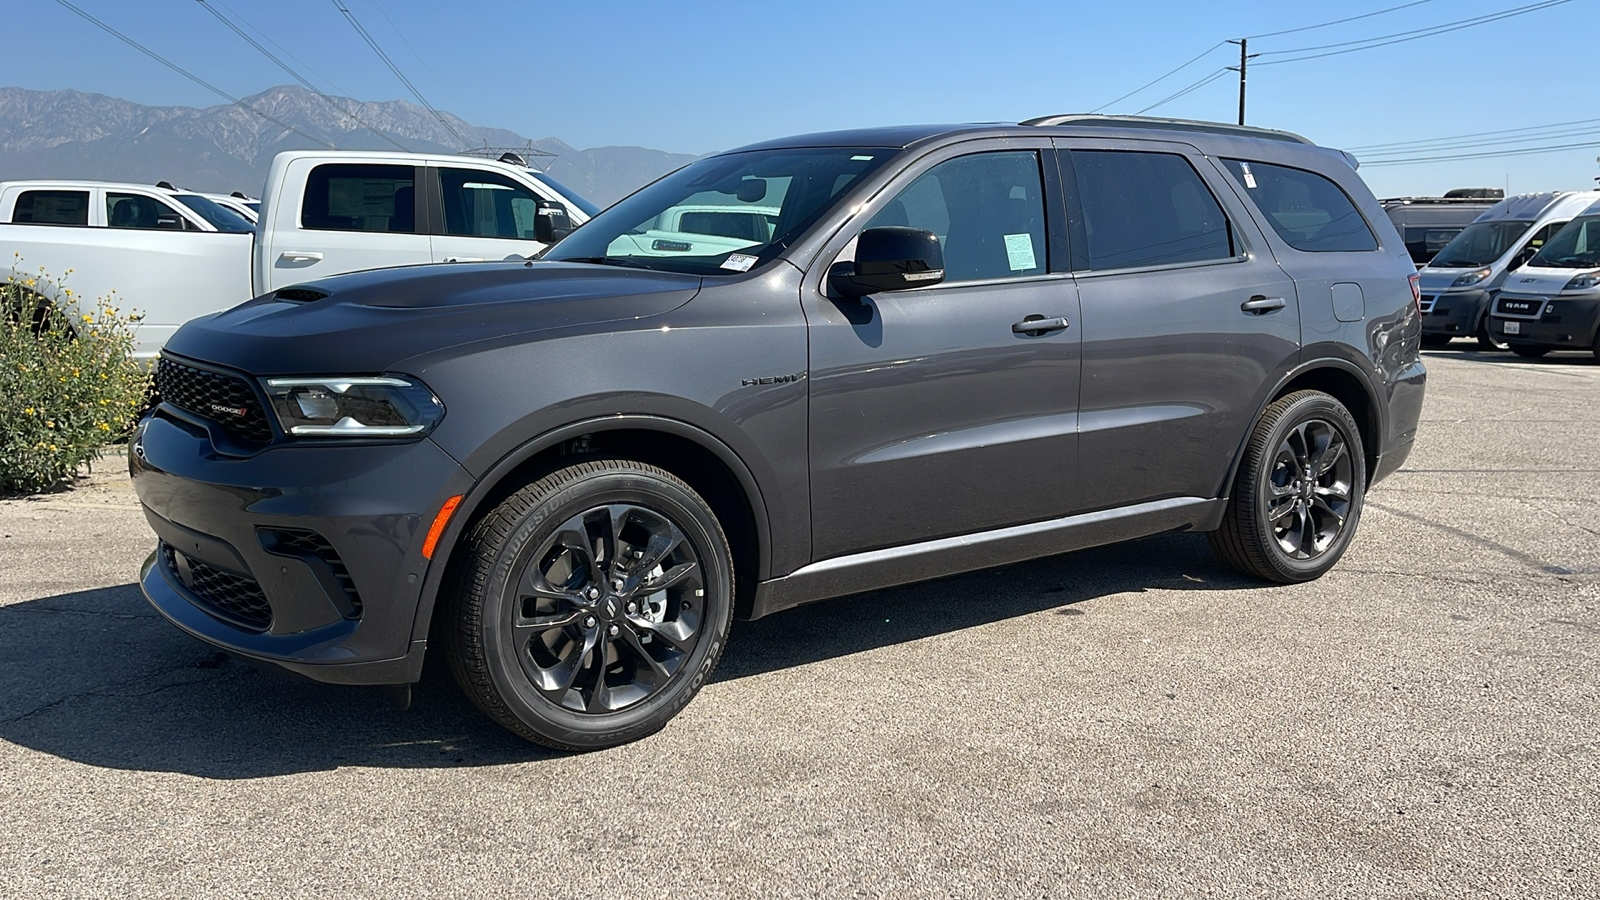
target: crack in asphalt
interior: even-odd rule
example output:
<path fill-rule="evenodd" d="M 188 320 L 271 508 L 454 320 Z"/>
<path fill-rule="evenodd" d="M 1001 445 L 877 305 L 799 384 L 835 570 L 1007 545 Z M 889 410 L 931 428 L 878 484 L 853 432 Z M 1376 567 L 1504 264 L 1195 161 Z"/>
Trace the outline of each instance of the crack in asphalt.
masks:
<path fill-rule="evenodd" d="M 19 714 L 0 720 L 0 726 L 12 725 L 47 713 L 59 707 L 74 701 L 94 697 L 116 697 L 130 699 L 143 698 L 169 690 L 196 685 L 207 682 L 222 682 L 236 679 L 246 669 L 233 672 L 226 672 L 218 676 L 205 676 L 171 683 L 136 692 L 120 691 L 114 689 L 127 682 L 102 684 L 95 687 L 77 691 L 49 701 Z M 153 672 L 146 680 L 194 670 L 198 667 L 192 663 Z"/>
<path fill-rule="evenodd" d="M 163 618 L 157 614 L 125 613 L 110 612 L 101 610 L 83 610 L 33 605 L 37 601 L 20 601 L 19 603 L 0 605 L 0 612 L 41 612 L 89 616 L 127 620 L 143 619 L 148 620 L 159 620 Z M 29 603 L 24 607 L 23 603 Z"/>
<path fill-rule="evenodd" d="M 1481 547 L 1500 553 L 1541 573 L 1558 576 L 1574 574 L 1568 568 L 1551 564 L 1532 554 L 1455 526 L 1440 522 L 1421 515 L 1374 502 L 1368 499 L 1367 506 L 1422 525 L 1429 528 L 1454 535 Z"/>

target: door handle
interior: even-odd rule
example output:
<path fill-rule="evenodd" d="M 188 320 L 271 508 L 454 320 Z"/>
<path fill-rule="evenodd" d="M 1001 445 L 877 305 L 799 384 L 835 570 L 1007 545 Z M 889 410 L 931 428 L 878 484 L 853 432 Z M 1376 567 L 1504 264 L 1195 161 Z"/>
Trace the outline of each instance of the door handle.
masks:
<path fill-rule="evenodd" d="M 316 251 L 285 251 L 279 257 L 280 261 L 287 262 L 310 262 L 321 261 L 324 253 Z"/>
<path fill-rule="evenodd" d="M 1268 297 L 1257 295 L 1242 303 L 1240 307 L 1242 311 L 1256 315 L 1261 315 L 1281 309 L 1287 306 L 1286 298 L 1279 297 Z"/>
<path fill-rule="evenodd" d="M 1068 328 L 1070 322 L 1064 317 L 1057 317 L 1047 318 L 1037 315 L 1030 315 L 1023 320 L 1012 325 L 1012 331 L 1017 334 L 1032 335 L 1039 335 Z"/>

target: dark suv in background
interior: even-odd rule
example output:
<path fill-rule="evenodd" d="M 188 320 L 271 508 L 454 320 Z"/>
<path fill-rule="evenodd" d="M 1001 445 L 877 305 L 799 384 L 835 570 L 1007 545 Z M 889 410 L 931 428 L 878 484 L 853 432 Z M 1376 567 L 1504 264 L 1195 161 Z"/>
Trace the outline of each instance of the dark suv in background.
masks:
<path fill-rule="evenodd" d="M 603 747 L 654 732 L 689 701 L 717 663 L 733 617 L 755 618 L 810 601 L 1168 531 L 1204 531 L 1227 563 L 1269 582 L 1302 582 L 1327 572 L 1353 539 L 1368 487 L 1401 465 L 1412 446 L 1424 390 L 1415 268 L 1394 228 L 1345 156 L 1284 132 L 1170 120 L 1059 116 L 1019 124 L 885 128 L 787 138 L 700 159 L 630 196 L 531 261 L 428 266 L 353 274 L 288 288 L 187 325 L 168 343 L 157 373 L 162 401 L 132 438 L 131 474 L 159 543 L 141 576 L 147 598 L 180 629 L 227 650 L 335 683 L 411 684 L 432 641 L 480 709 L 521 736 L 562 748 Z"/>

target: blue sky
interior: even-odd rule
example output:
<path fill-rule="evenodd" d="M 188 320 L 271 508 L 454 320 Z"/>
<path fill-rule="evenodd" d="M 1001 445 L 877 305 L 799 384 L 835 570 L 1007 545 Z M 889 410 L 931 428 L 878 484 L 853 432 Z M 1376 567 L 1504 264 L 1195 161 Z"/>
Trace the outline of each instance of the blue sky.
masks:
<path fill-rule="evenodd" d="M 625 143 L 698 154 L 784 134 L 875 124 L 1007 120 L 1100 107 L 1227 38 L 1281 31 L 1399 6 L 1407 0 L 1302 3 L 1151 0 L 1141 2 L 818 0 L 797 4 L 672 0 L 551 3 L 399 0 L 343 0 L 429 101 L 478 125 L 504 127 L 532 137 L 556 136 L 578 147 Z M 1326 146 L 1357 147 L 1597 118 L 1594 41 L 1600 0 L 1570 0 L 1525 15 L 1386 47 L 1267 67 L 1270 55 L 1251 62 L 1248 122 L 1299 132 Z M 52 0 L 8 0 L 0 85 L 98 92 L 147 104 L 213 105 L 223 101 L 94 28 Z M 236 96 L 291 80 L 192 0 L 72 0 L 80 7 Z M 207 0 L 289 50 L 323 89 L 368 100 L 411 99 L 329 0 Z M 1537 155 L 1361 169 L 1378 195 L 1434 194 L 1455 186 L 1508 186 L 1513 192 L 1594 187 L 1600 145 Z M 1288 51 L 1416 30 L 1525 6 L 1533 0 L 1423 0 L 1405 8 L 1331 27 L 1251 40 L 1251 52 Z M 1236 116 L 1237 79 L 1230 73 L 1148 114 L 1230 121 Z M 1225 45 L 1162 83 L 1106 109 L 1131 114 L 1237 61 L 1237 48 Z M 1600 121 L 1585 134 L 1535 144 L 1600 143 Z M 1415 155 L 1495 151 L 1496 145 Z"/>

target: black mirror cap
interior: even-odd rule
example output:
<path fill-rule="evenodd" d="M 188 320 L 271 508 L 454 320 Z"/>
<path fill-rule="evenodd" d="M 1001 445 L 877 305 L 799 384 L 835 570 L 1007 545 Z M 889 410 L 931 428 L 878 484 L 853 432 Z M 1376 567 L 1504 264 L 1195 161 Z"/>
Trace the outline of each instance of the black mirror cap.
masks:
<path fill-rule="evenodd" d="M 573 229 L 566 207 L 558 201 L 540 200 L 536 203 L 535 232 L 535 239 L 543 243 L 553 243 L 570 234 Z"/>
<path fill-rule="evenodd" d="M 943 254 L 937 236 L 930 231 L 902 226 L 881 226 L 864 230 L 858 237 L 854 263 L 849 272 L 834 280 L 833 287 L 845 296 L 862 296 L 873 293 L 899 290 L 941 283 L 945 277 Z"/>

